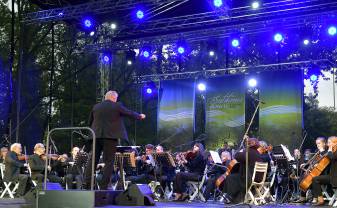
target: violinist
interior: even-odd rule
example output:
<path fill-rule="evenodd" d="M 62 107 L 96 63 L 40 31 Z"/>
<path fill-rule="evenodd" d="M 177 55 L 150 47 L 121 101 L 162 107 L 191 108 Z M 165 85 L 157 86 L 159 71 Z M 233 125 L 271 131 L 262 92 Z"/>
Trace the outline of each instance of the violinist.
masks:
<path fill-rule="evenodd" d="M 234 159 L 236 159 L 240 164 L 238 173 L 233 173 L 226 177 L 224 188 L 222 192 L 227 193 L 227 201 L 228 203 L 244 201 L 243 200 L 245 194 L 246 186 L 246 148 L 241 150 L 235 154 Z M 254 169 L 255 162 L 262 162 L 262 159 L 260 158 L 260 154 L 257 149 L 259 146 L 259 141 L 255 138 L 250 138 L 246 137 L 248 140 L 249 149 L 248 154 L 249 161 L 248 159 L 248 185 L 250 185 Z"/>
<path fill-rule="evenodd" d="M 222 175 L 226 173 L 227 169 L 226 167 L 227 167 L 231 160 L 231 153 L 227 151 L 222 151 L 221 153 L 221 157 L 220 157 L 222 162 L 221 166 L 215 165 L 211 166 L 210 170 L 208 172 L 208 177 L 205 190 L 203 194 L 205 198 L 206 202 L 210 197 L 211 192 L 215 190 L 216 186 L 216 182 Z M 212 158 L 209 158 L 209 161 L 213 162 Z M 221 184 L 222 185 L 224 184 L 224 180 Z M 217 187 L 220 188 L 222 187 Z"/>
<path fill-rule="evenodd" d="M 45 161 L 47 157 L 45 153 L 45 148 L 43 144 L 41 143 L 37 143 L 34 147 L 34 154 L 30 156 L 28 160 L 30 169 L 31 169 L 31 174 L 32 180 L 36 180 L 38 183 L 38 187 L 42 189 L 42 185 L 44 177 L 45 165 Z M 52 174 L 48 174 L 48 178 L 50 182 L 54 182 L 61 183 L 62 179 L 61 178 L 57 176 Z M 48 165 L 48 171 L 51 171 L 51 166 Z"/>
<path fill-rule="evenodd" d="M 20 162 L 17 155 L 21 155 L 22 151 L 22 147 L 20 143 L 15 143 L 11 145 L 10 150 L 6 156 L 5 159 L 5 166 L 4 181 L 7 182 L 14 182 L 18 181 L 19 182 L 19 186 L 17 192 L 18 196 L 22 196 L 25 194 L 28 180 L 29 179 L 28 175 L 22 174 L 20 174 L 20 168 L 23 167 L 27 167 L 27 164 Z"/>
<path fill-rule="evenodd" d="M 318 137 L 315 142 L 318 150 L 314 157 L 319 157 L 317 156 L 321 157 L 324 156 L 327 152 L 327 146 L 326 141 L 324 137 Z M 310 164 L 312 160 L 310 160 L 305 163 L 302 161 L 304 161 L 304 157 L 302 160 L 299 160 L 303 162 L 300 165 L 300 170 L 302 174 L 301 174 L 299 175 L 303 175 L 304 172 L 306 172 L 306 169 Z M 295 201 L 298 203 L 305 203 L 306 201 L 306 193 L 305 191 L 301 191 L 299 200 Z M 323 171 L 323 175 L 325 173 L 327 174 L 328 167 Z M 316 158 L 312 158 L 314 159 Z"/>
<path fill-rule="evenodd" d="M 174 182 L 173 188 L 174 188 L 173 192 L 175 193 L 175 200 L 178 201 L 185 201 L 188 197 L 189 196 L 185 193 L 186 189 L 186 182 L 189 181 L 198 181 L 202 178 L 206 163 L 204 155 L 204 146 L 200 143 L 196 143 L 194 146 L 192 151 L 190 151 L 184 155 L 183 153 L 182 161 L 187 168 L 189 172 L 181 172 L 177 173 Z"/>
<path fill-rule="evenodd" d="M 322 193 L 321 185 L 327 184 L 325 185 L 331 184 L 332 187 L 337 187 L 337 153 L 336 149 L 337 145 L 337 138 L 336 136 L 332 136 L 328 138 L 327 147 L 328 145 L 328 150 L 326 154 L 327 157 L 330 161 L 330 167 L 327 168 L 329 173 L 325 172 L 324 174 L 324 172 L 320 175 L 313 178 L 312 186 L 313 192 L 313 204 L 318 206 L 323 205 L 324 205 L 324 199 Z"/>

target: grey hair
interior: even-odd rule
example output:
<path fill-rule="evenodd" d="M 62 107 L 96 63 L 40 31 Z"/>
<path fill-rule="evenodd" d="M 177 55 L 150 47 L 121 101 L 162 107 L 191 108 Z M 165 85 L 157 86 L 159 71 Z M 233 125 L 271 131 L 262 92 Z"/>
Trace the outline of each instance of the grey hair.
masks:
<path fill-rule="evenodd" d="M 10 148 L 10 151 L 14 151 L 14 147 L 15 148 L 20 146 L 21 148 L 21 144 L 19 143 L 13 143 Z"/>
<path fill-rule="evenodd" d="M 112 97 L 118 98 L 116 97 L 118 97 L 118 93 L 115 91 L 108 91 L 105 95 L 105 100 L 107 100 Z"/>

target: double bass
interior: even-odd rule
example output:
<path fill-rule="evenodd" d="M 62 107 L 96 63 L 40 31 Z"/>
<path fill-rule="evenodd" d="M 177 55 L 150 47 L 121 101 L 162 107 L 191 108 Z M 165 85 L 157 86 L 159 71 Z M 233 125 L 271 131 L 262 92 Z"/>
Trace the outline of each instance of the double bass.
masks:
<path fill-rule="evenodd" d="M 317 161 L 317 163 L 311 164 L 304 175 L 304 176 L 299 185 L 300 189 L 305 192 L 306 191 L 308 190 L 312 183 L 313 178 L 320 175 L 324 170 L 330 163 L 330 160 L 327 155 L 329 153 L 326 153 L 326 154 L 317 159 L 318 156 L 315 155 L 316 157 L 314 161 Z M 337 144 L 335 144 L 332 149 L 332 152 L 336 152 L 337 148 Z"/>

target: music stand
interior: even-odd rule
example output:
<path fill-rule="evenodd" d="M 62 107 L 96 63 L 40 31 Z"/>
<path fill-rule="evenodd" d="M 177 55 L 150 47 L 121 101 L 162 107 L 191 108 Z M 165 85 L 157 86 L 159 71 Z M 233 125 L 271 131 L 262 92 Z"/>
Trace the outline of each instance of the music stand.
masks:
<path fill-rule="evenodd" d="M 117 151 L 115 155 L 114 163 L 114 167 L 116 170 L 118 166 L 120 174 L 120 177 L 117 183 L 117 187 L 121 187 L 123 191 L 124 190 L 127 188 L 125 182 L 124 168 L 135 168 L 136 166 L 136 162 L 134 150 L 135 150 L 136 146 L 117 146 Z M 122 183 L 122 187 L 121 185 Z"/>

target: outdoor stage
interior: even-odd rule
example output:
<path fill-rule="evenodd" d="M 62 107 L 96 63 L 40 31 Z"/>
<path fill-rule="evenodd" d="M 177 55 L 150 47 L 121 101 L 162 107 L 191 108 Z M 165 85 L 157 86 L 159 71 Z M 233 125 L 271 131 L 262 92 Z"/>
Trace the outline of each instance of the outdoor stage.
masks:
<path fill-rule="evenodd" d="M 286 204 L 273 204 L 261 206 L 238 205 L 228 205 L 224 206 L 224 204 L 210 202 L 206 203 L 200 202 L 156 202 L 156 206 L 153 207 L 177 208 L 184 207 L 205 208 L 203 207 L 212 208 L 234 207 L 276 207 L 289 207 L 300 208 L 311 207 L 310 205 L 306 205 Z M 0 208 L 18 208 L 27 207 L 28 204 L 22 199 L 1 199 L 0 202 Z M 127 207 L 129 206 L 118 206 L 112 205 L 110 206 L 105 206 L 102 208 L 112 208 L 112 207 L 116 208 L 121 207 L 119 208 Z M 138 208 L 143 207 L 152 207 L 150 206 L 133 206 Z M 321 206 L 322 208 L 326 207 L 330 207 L 328 206 Z"/>

